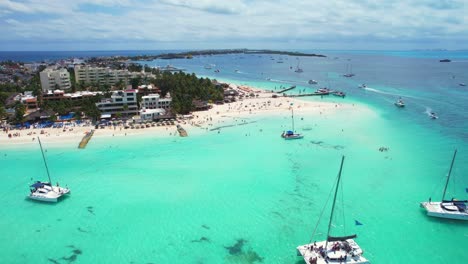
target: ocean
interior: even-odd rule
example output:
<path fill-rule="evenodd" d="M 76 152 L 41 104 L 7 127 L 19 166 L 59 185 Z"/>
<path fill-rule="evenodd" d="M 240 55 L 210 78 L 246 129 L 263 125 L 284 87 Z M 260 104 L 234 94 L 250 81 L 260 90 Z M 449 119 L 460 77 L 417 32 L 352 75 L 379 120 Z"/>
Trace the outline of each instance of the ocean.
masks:
<path fill-rule="evenodd" d="M 0 207 L 1 257 L 3 263 L 304 263 L 296 254 L 296 246 L 326 237 L 330 203 L 325 206 L 339 169 L 341 155 L 345 156 L 342 186 L 333 227 L 334 234 L 357 233 L 358 241 L 370 263 L 465 263 L 468 259 L 468 223 L 428 217 L 419 206 L 419 202 L 440 199 L 454 149 L 458 149 L 447 197 L 468 198 L 468 121 L 468 88 L 458 85 L 468 82 L 468 53 L 445 51 L 377 52 L 321 51 L 327 58 L 268 55 L 224 55 L 197 57 L 190 59 L 144 61 L 140 63 L 155 66 L 172 65 L 201 76 L 272 90 L 297 85 L 290 93 L 309 92 L 325 86 L 346 92 L 346 98 L 328 97 L 304 97 L 300 100 L 353 104 L 364 109 L 314 117 L 296 114 L 296 129 L 305 135 L 303 140 L 285 141 L 278 136 L 290 125 L 290 112 L 274 116 L 266 114 L 245 116 L 220 123 L 221 130 L 189 130 L 189 137 L 159 137 L 93 138 L 86 149 L 80 150 L 74 145 L 52 145 L 43 140 L 52 180 L 71 187 L 71 196 L 52 206 L 27 200 L 28 184 L 34 179 L 47 179 L 39 148 L 16 147 L 0 150 L 0 196 L 5 203 Z M 407 106 L 402 110 L 393 104 L 401 96 Z M 433 110 L 440 117 L 435 120 L 428 118 Z M 341 75 L 351 72 L 355 74 L 351 79 Z M 308 85 L 310 79 L 318 81 L 319 85 Z M 296 67 L 303 68 L 303 73 L 293 72 Z M 445 58 L 452 59 L 450 63 L 438 62 Z M 311 236 L 318 221 L 317 234 Z M 210 70 L 203 67 L 209 64 L 215 65 Z M 365 82 L 367 88 L 357 88 Z M 386 146 L 389 151 L 378 151 Z"/>

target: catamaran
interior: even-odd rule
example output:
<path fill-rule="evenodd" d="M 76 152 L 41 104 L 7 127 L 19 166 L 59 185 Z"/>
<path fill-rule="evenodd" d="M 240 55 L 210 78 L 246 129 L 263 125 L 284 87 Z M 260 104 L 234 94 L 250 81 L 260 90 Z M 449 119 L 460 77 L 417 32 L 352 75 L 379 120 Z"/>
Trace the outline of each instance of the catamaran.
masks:
<path fill-rule="evenodd" d="M 330 232 L 332 225 L 332 220 L 334 215 L 335 207 L 341 176 L 344 161 L 344 157 L 343 155 L 341 162 L 336 184 L 334 196 L 328 228 L 327 237 L 326 241 L 315 242 L 303 245 L 297 247 L 298 252 L 304 259 L 306 263 L 311 264 L 342 263 L 368 264 L 370 263 L 367 259 L 363 257 L 363 251 L 359 245 L 354 240 L 358 235 L 350 235 L 339 237 L 330 236 Z"/>
<path fill-rule="evenodd" d="M 35 200 L 47 202 L 57 202 L 59 198 L 65 195 L 71 193 L 69 188 L 62 187 L 57 183 L 54 187 L 51 180 L 50 175 L 45 157 L 40 139 L 38 136 L 38 140 L 40 147 L 49 182 L 36 181 L 35 183 L 30 186 L 30 193 L 28 196 L 28 198 Z"/>
<path fill-rule="evenodd" d="M 292 126 L 292 130 L 284 131 L 283 132 L 281 135 L 281 137 L 287 140 L 292 139 L 302 139 L 303 137 L 303 135 L 294 132 L 294 117 L 293 108 L 291 105 L 291 112 Z"/>
<path fill-rule="evenodd" d="M 443 193 L 442 197 L 441 202 L 433 202 L 430 197 L 428 202 L 422 202 L 421 205 L 427 211 L 427 215 L 435 217 L 462 220 L 468 220 L 468 211 L 467 207 L 468 203 L 468 200 L 458 200 L 453 198 L 449 200 L 445 199 L 447 187 L 449 183 L 452 170 L 455 159 L 456 158 L 457 150 L 455 150 L 449 171 Z"/>

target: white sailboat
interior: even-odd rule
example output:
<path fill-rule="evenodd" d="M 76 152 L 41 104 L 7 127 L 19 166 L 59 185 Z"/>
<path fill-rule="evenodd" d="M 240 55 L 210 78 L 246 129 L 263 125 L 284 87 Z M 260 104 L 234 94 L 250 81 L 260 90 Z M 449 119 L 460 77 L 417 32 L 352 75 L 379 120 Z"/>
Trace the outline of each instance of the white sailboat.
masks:
<path fill-rule="evenodd" d="M 302 67 L 301 69 L 300 66 L 300 61 L 298 58 L 298 63 L 296 68 L 295 71 L 297 73 L 302 73 L 303 71 Z"/>
<path fill-rule="evenodd" d="M 427 211 L 427 215 L 435 217 L 462 220 L 468 220 L 468 208 L 467 210 L 468 200 L 458 200 L 453 198 L 450 200 L 445 200 L 446 192 L 449 183 L 452 170 L 455 159 L 456 158 L 457 150 L 455 150 L 449 171 L 443 193 L 442 197 L 441 202 L 433 202 L 430 197 L 428 202 L 422 202 L 421 205 Z"/>
<path fill-rule="evenodd" d="M 295 133 L 294 130 L 294 117 L 293 108 L 291 105 L 291 112 L 292 126 L 292 130 L 284 131 L 283 132 L 281 135 L 281 137 L 287 140 L 294 139 L 302 139 L 304 136 L 301 134 Z"/>
<path fill-rule="evenodd" d="M 303 245 L 297 247 L 298 252 L 304 259 L 306 263 L 311 264 L 341 263 L 366 264 L 370 263 L 367 259 L 363 257 L 363 251 L 360 247 L 353 239 L 357 237 L 356 234 L 339 237 L 330 236 L 330 232 L 332 225 L 332 220 L 334 215 L 335 207 L 341 176 L 344 160 L 344 155 L 341 161 L 340 169 L 338 174 L 334 196 L 330 218 L 328 226 L 327 238 L 325 241 L 315 242 Z"/>
<path fill-rule="evenodd" d="M 29 199 L 41 201 L 46 202 L 57 202 L 59 198 L 65 195 L 71 193 L 69 188 L 60 187 L 58 183 L 55 187 L 52 183 L 49 172 L 47 164 L 40 140 L 38 136 L 38 140 L 46 170 L 48 176 L 49 182 L 36 181 L 35 183 L 30 186 L 30 193 L 28 196 Z"/>

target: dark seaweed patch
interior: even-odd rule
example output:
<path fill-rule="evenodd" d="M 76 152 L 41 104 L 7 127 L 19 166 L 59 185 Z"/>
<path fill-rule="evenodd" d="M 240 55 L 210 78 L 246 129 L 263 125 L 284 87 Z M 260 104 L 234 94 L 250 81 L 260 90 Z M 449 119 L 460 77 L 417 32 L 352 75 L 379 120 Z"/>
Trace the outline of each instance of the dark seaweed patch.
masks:
<path fill-rule="evenodd" d="M 46 259 L 50 262 L 54 263 L 55 264 L 59 264 L 61 263 L 56 260 L 51 258 Z"/>
<path fill-rule="evenodd" d="M 84 233 L 88 233 L 90 232 L 83 229 L 80 227 L 79 227 L 76 229 L 80 232 Z"/>
<path fill-rule="evenodd" d="M 206 237 L 201 237 L 201 238 L 197 240 L 193 240 L 190 242 L 194 243 L 205 242 L 210 242 L 210 239 Z"/>
<path fill-rule="evenodd" d="M 94 210 L 93 206 L 88 206 L 87 209 L 88 212 L 94 215 Z"/>
<path fill-rule="evenodd" d="M 231 261 L 229 262 L 240 263 L 248 263 L 250 264 L 256 262 L 263 262 L 263 258 L 259 256 L 256 252 L 250 249 L 244 252 L 243 248 L 247 241 L 247 240 L 242 239 L 238 239 L 234 245 L 232 246 L 225 247 L 229 252 L 230 255 L 227 258 Z"/>
<path fill-rule="evenodd" d="M 244 245 L 247 241 L 247 240 L 242 239 L 238 239 L 234 245 L 232 246 L 225 247 L 229 252 L 232 255 L 237 255 L 241 253 L 242 253 L 242 249 Z"/>

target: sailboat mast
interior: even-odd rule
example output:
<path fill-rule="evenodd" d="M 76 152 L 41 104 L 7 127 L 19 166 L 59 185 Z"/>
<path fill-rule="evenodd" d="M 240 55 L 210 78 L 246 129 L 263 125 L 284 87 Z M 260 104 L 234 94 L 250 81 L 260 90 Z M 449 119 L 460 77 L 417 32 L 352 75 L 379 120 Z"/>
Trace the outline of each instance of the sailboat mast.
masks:
<path fill-rule="evenodd" d="M 335 204 L 336 202 L 337 194 L 341 177 L 342 169 L 344 161 L 345 156 L 342 156 L 342 159 L 337 180 L 336 188 L 333 201 L 331 213 L 329 222 L 328 226 L 327 237 L 325 248 L 326 249 L 327 249 L 328 241 L 330 234 L 331 226 L 334 213 Z"/>
<path fill-rule="evenodd" d="M 455 158 L 457 153 L 457 149 L 455 149 L 455 150 L 451 164 L 447 178 L 447 179 L 444 190 L 442 198 L 442 201 L 444 201 L 447 187 L 449 182 L 451 173 Z"/>
<path fill-rule="evenodd" d="M 292 130 L 294 133 L 294 120 L 293 109 L 291 105 L 292 117 Z"/>
<path fill-rule="evenodd" d="M 46 169 L 47 174 L 49 181 L 50 184 L 52 184 L 52 183 L 49 172 L 47 164 L 43 150 L 41 142 L 39 136 L 38 139 L 40 146 L 41 151 L 43 159 Z"/>

